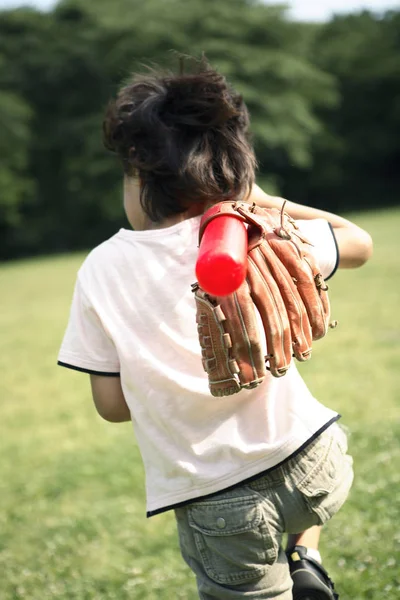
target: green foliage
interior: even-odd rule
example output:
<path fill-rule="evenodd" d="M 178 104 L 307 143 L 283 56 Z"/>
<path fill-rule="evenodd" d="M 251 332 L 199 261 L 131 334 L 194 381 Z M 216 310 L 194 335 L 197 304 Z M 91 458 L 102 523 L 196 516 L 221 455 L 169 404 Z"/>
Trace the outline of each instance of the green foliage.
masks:
<path fill-rule="evenodd" d="M 378 197 L 385 204 L 397 203 L 399 187 L 399 77 L 398 64 L 400 12 L 391 12 L 381 18 L 368 13 L 338 18 L 325 25 L 311 25 L 289 21 L 284 7 L 267 5 L 255 0 L 87 0 L 63 0 L 48 14 L 26 9 L 0 12 L 0 259 L 27 254 L 91 247 L 125 224 L 121 199 L 121 173 L 116 161 L 103 150 L 101 129 L 105 106 L 119 84 L 144 63 L 158 63 L 176 70 L 177 60 L 172 50 L 198 56 L 204 51 L 212 63 L 228 77 L 245 98 L 251 113 L 255 146 L 260 167 L 259 180 L 289 197 L 329 209 L 345 210 L 350 207 L 375 205 Z"/>
<path fill-rule="evenodd" d="M 55 258 L 7 263 L 0 267 L 2 290 L 0 301 L 0 350 L 2 358 L 0 384 L 2 423 L 0 462 L 0 600 L 196 600 L 194 578 L 180 557 L 173 515 L 169 513 L 146 520 L 143 468 L 130 424 L 109 424 L 97 417 L 91 398 L 88 376 L 56 367 L 57 354 L 66 324 L 75 276 L 84 257 L 80 254 Z M 400 264 L 397 257 L 400 210 L 353 216 L 356 223 L 370 231 L 375 241 L 375 256 L 361 270 L 339 271 L 330 283 L 333 317 L 339 319 L 339 327 L 315 344 L 312 360 L 302 366 L 302 373 L 316 397 L 343 415 L 342 422 L 350 429 L 350 450 L 355 460 L 356 478 L 350 498 L 338 515 L 324 528 L 321 553 L 342 597 L 355 600 L 399 600 L 400 519 L 398 498 L 400 448 L 398 443 L 400 432 L 398 405 L 400 382 L 398 371 L 400 324 L 398 317 L 399 287 L 393 284 L 400 276 Z"/>
<path fill-rule="evenodd" d="M 316 203 L 323 196 L 328 204 L 338 210 L 354 209 L 361 204 L 365 207 L 399 204 L 400 178 L 400 112 L 399 108 L 400 88 L 400 71 L 398 58 L 400 50 L 400 12 L 389 12 L 379 18 L 368 12 L 337 18 L 322 27 L 315 37 L 315 62 L 318 67 L 334 75 L 337 81 L 341 100 L 339 105 L 332 107 L 323 107 L 319 114 L 325 125 L 325 131 L 314 138 L 313 169 L 294 177 L 290 183 L 289 173 L 284 173 L 285 193 L 292 194 L 296 188 L 301 190 L 299 198 Z"/>
<path fill-rule="evenodd" d="M 2 158 L 0 165 L 0 227 L 19 227 L 22 206 L 28 201 L 32 194 L 33 184 L 28 171 L 28 161 L 31 131 L 30 127 L 31 109 L 21 97 L 9 91 L 3 91 L 0 96 L 0 154 Z"/>
<path fill-rule="evenodd" d="M 59 250 L 95 244 L 99 237 L 112 232 L 117 223 L 122 223 L 122 207 L 115 189 L 117 175 L 112 176 L 114 166 L 102 149 L 101 134 L 102 113 L 110 92 L 110 86 L 104 74 L 101 57 L 101 37 L 89 16 L 80 11 L 69 10 L 44 15 L 30 11 L 14 11 L 6 14 L 0 24 L 0 50 L 4 57 L 4 73 L 11 73 L 9 84 L 19 95 L 29 101 L 32 112 L 30 133 L 32 142 L 26 150 L 29 154 L 29 172 L 36 185 L 35 194 L 29 205 L 24 208 L 19 228 L 12 230 L 5 239 L 7 245 L 4 251 L 8 254 L 41 250 Z"/>

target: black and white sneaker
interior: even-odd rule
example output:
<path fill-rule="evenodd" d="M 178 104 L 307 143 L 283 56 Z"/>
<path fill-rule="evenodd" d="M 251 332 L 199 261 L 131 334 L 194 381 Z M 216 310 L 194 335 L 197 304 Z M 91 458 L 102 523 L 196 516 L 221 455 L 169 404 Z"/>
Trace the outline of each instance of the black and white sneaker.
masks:
<path fill-rule="evenodd" d="M 307 555 L 307 549 L 303 546 L 295 546 L 286 552 L 289 564 L 290 572 L 293 582 L 293 600 L 339 600 L 339 595 L 335 592 L 333 583 L 329 577 L 326 571 L 319 562 Z"/>

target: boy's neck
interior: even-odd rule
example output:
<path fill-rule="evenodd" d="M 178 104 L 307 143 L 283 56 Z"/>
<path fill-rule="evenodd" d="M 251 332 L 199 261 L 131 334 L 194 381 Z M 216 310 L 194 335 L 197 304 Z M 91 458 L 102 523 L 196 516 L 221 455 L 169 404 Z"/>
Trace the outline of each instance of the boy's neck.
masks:
<path fill-rule="evenodd" d="M 134 230 L 150 230 L 167 228 L 186 220 L 204 213 L 204 203 L 194 204 L 188 208 L 185 212 L 171 216 L 158 222 L 151 221 L 142 208 L 140 202 L 140 185 L 137 179 L 125 177 L 124 184 L 124 204 L 126 215 L 130 224 Z"/>
<path fill-rule="evenodd" d="M 203 214 L 204 206 L 194 205 L 192 207 L 183 213 L 178 214 L 167 218 L 159 222 L 154 222 L 146 217 L 145 222 L 146 226 L 145 229 L 161 229 L 170 227 L 183 221 Z"/>

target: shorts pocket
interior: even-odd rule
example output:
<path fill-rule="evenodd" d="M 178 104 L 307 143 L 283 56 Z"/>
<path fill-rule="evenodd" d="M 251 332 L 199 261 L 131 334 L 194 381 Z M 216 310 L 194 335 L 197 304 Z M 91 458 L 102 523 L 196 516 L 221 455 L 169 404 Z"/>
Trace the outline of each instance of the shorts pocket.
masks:
<path fill-rule="evenodd" d="M 302 495 L 308 508 L 317 518 L 315 524 L 322 525 L 332 517 L 343 505 L 348 495 L 353 481 L 352 459 L 347 453 L 347 442 L 345 434 L 338 425 L 333 425 L 331 430 L 322 435 L 320 440 L 314 447 L 310 457 L 306 454 L 302 460 L 302 468 L 308 473 L 297 485 L 297 489 Z"/>
<path fill-rule="evenodd" d="M 277 554 L 268 526 L 264 519 L 258 496 L 249 495 L 241 497 L 235 497 L 222 500 L 204 501 L 190 505 L 188 509 L 189 524 L 192 528 L 197 549 L 200 554 L 205 571 L 210 578 L 221 584 L 234 584 L 238 585 L 263 576 L 271 564 L 276 560 Z"/>

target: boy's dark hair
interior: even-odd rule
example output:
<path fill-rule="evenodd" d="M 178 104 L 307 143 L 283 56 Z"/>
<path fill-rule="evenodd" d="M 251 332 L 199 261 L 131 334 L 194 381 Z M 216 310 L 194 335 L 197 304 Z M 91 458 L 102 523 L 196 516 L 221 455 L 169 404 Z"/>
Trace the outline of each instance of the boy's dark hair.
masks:
<path fill-rule="evenodd" d="M 121 89 L 116 99 L 109 104 L 103 125 L 105 146 L 117 153 L 123 164 L 124 172 L 129 176 L 139 175 L 141 183 L 141 205 L 151 220 L 156 222 L 185 211 L 194 204 L 205 204 L 233 198 L 243 199 L 248 194 L 254 181 L 256 161 L 248 133 L 249 119 L 248 112 L 241 96 L 234 92 L 223 76 L 215 71 L 204 59 L 199 62 L 190 59 L 196 66 L 195 72 L 175 74 L 152 71 L 148 74 L 135 75 L 131 81 Z"/>

